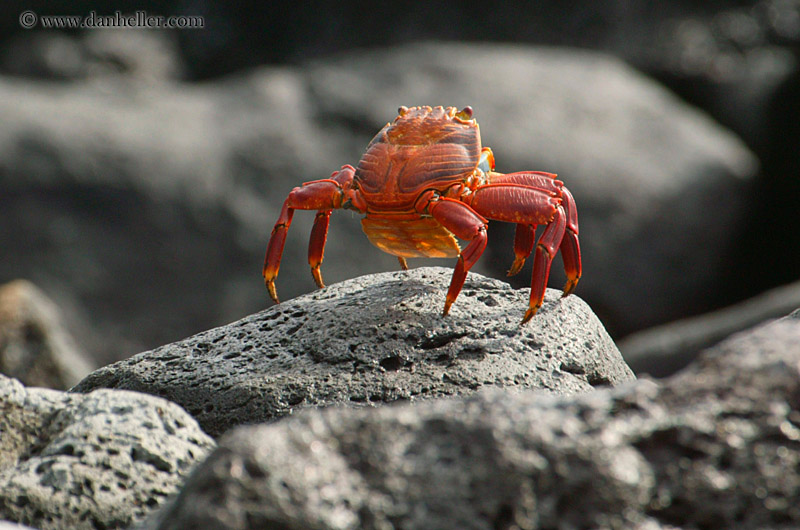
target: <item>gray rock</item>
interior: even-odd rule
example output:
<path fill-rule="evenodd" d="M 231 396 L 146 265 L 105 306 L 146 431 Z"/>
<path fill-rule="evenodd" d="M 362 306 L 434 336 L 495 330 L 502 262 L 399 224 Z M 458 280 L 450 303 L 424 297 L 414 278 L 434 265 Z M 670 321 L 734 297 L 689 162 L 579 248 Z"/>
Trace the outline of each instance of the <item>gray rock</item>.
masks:
<path fill-rule="evenodd" d="M 669 323 L 632 334 L 619 341 L 618 345 L 627 363 L 638 374 L 646 374 L 656 377 L 664 377 L 673 374 L 687 365 L 698 356 L 701 351 L 725 339 L 735 333 L 747 329 L 771 319 L 779 317 L 800 306 L 800 281 L 767 291 L 756 297 L 723 309 L 706 314 Z"/>
<path fill-rule="evenodd" d="M 403 272 L 385 273 L 352 279 L 297 298 L 241 320 L 141 354 L 95 371 L 72 390 L 84 392 L 100 388 L 121 388 L 159 395 L 179 404 L 194 415 L 207 433 L 216 436 L 235 425 L 268 421 L 305 408 L 338 405 L 368 405 L 473 392 L 487 386 L 538 388 L 565 394 L 590 391 L 596 386 L 615 385 L 633 378 L 603 326 L 585 303 L 575 296 L 559 299 L 557 291 L 548 290 L 544 306 L 526 326 L 519 325 L 528 302 L 528 290 L 513 290 L 508 284 L 470 273 L 463 290 L 447 317 L 440 316 L 452 270 L 443 268 L 421 268 Z"/>
<path fill-rule="evenodd" d="M 378 409 L 310 411 L 271 425 L 239 427 L 223 438 L 219 447 L 192 475 L 175 503 L 166 506 L 146 522 L 144 529 L 210 527 L 222 529 L 269 528 L 452 528 L 475 529 L 510 528 L 586 528 L 643 529 L 692 528 L 791 529 L 800 525 L 800 416 L 800 345 L 800 318 L 787 318 L 725 341 L 684 372 L 659 385 L 646 380 L 572 397 L 494 389 L 469 396 Z"/>
<path fill-rule="evenodd" d="M 10 522 L 4 521 L 0 521 L 0 530 L 33 530 L 31 527 L 25 526 Z"/>
<path fill-rule="evenodd" d="M 76 35 L 53 31 L 27 32 L 15 35 L 0 51 L 0 68 L 5 74 L 51 80 L 73 80 L 90 78 L 94 80 L 121 75 L 127 83 L 172 81 L 183 77 L 184 69 L 178 48 L 177 37 L 173 31 L 153 29 L 146 31 L 119 31 L 115 29 L 96 29 Z"/>
<path fill-rule="evenodd" d="M 69 394 L 53 390 L 25 388 L 18 381 L 0 376 L 0 434 L 0 518 L 47 529 L 71 528 L 75 529 L 124 528 L 142 517 L 177 491 L 189 470 L 216 445 L 178 405 L 161 399 L 131 392 L 102 390 L 85 395 Z"/>
<path fill-rule="evenodd" d="M 559 173 L 577 197 L 586 267 L 579 291 L 612 330 L 625 332 L 700 311 L 714 302 L 709 293 L 731 294 L 732 286 L 720 279 L 728 245 L 740 236 L 741 206 L 756 166 L 753 157 L 736 138 L 621 62 L 596 53 L 528 47 L 428 44 L 352 54 L 300 67 L 264 68 L 233 77 L 197 85 L 132 83 L 118 77 L 59 85 L 0 78 L 0 194 L 5 220 L 0 227 L 5 253 L 15 259 L 0 261 L 0 278 L 26 277 L 47 291 L 70 316 L 78 314 L 94 324 L 77 338 L 103 364 L 263 309 L 266 298 L 257 278 L 269 232 L 289 191 L 301 182 L 325 177 L 345 163 L 356 163 L 370 138 L 393 116 L 399 104 L 469 104 L 475 107 L 485 143 L 495 149 L 500 171 L 538 169 Z M 323 271 L 329 283 L 398 267 L 394 259 L 369 245 L 354 215 L 338 211 L 333 217 Z M 281 293 L 287 299 L 316 289 L 304 263 L 313 214 L 296 214 L 281 272 Z M 504 273 L 513 258 L 511 226 L 492 222 L 488 250 L 475 271 L 494 276 Z M 528 269 L 514 279 L 516 287 L 529 284 Z M 564 285 L 557 265 L 552 285 Z"/>
<path fill-rule="evenodd" d="M 75 337 L 102 365 L 261 309 L 267 299 L 258 277 L 270 228 L 289 189 L 300 181 L 327 175 L 347 160 L 336 157 L 335 142 L 320 132 L 296 71 L 274 68 L 204 85 L 130 83 L 114 77 L 96 83 L 32 84 L 16 79 L 0 78 L 0 206 L 7 221 L 0 225 L 0 240 L 9 259 L 0 261 L 0 278 L 28 278 L 50 294 L 65 313 L 69 329 L 77 329 L 82 321 L 93 323 Z M 350 253 L 371 246 L 362 235 L 348 250 L 331 244 L 328 254 L 343 271 L 375 272 L 379 264 L 354 259 Z M 304 260 L 299 242 L 308 239 L 312 220 L 299 215 L 287 254 L 293 263 Z M 285 268 L 287 281 L 292 279 L 291 265 Z M 384 265 L 397 266 L 388 255 Z M 337 233 L 349 231 L 334 223 Z M 356 218 L 351 229 L 361 231 Z"/>
<path fill-rule="evenodd" d="M 18 379 L 27 386 L 37 386 L 56 389 L 66 389 L 74 385 L 91 372 L 96 367 L 85 353 L 78 348 L 74 340 L 64 327 L 58 307 L 34 285 L 23 279 L 0 286 L 0 373 Z"/>

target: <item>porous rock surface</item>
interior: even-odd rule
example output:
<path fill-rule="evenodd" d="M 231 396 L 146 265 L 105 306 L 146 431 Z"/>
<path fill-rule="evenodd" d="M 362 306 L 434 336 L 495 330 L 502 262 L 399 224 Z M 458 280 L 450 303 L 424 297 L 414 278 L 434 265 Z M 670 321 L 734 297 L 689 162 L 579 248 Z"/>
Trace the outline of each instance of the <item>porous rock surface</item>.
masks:
<path fill-rule="evenodd" d="M 272 420 L 303 408 L 336 405 L 363 405 L 467 393 L 489 386 L 538 388 L 564 394 L 589 391 L 597 386 L 617 384 L 634 378 L 612 341 L 588 306 L 575 295 L 561 299 L 558 291 L 548 290 L 544 306 L 527 325 L 519 325 L 528 303 L 529 290 L 514 290 L 504 282 L 470 273 L 462 292 L 446 318 L 441 315 L 452 268 L 421 268 L 359 277 L 283 303 L 233 323 L 133 357 L 95 371 L 73 389 L 82 392 L 104 387 L 129 389 L 163 396 L 186 408 L 209 434 L 216 436 L 234 425 Z"/>
<path fill-rule="evenodd" d="M 555 396 L 532 391 L 487 390 L 474 395 L 371 410 L 334 409 L 307 412 L 271 425 L 241 426 L 222 438 L 218 449 L 189 478 L 179 498 L 148 519 L 143 527 L 160 530 L 199 527 L 226 529 L 263 528 L 366 529 L 385 528 L 533 529 L 562 528 L 668 529 L 685 528 L 790 529 L 800 525 L 800 357 L 800 313 L 726 341 L 682 373 L 658 385 L 648 379 L 576 396 Z"/>
<path fill-rule="evenodd" d="M 215 446 L 214 442 L 200 430 L 195 421 L 176 405 L 156 397 L 123 391 L 99 390 L 86 395 L 72 394 L 46 389 L 26 388 L 16 380 L 0 375 L 0 518 L 44 529 L 75 529 L 124 528 L 141 518 L 177 491 L 189 470 Z"/>

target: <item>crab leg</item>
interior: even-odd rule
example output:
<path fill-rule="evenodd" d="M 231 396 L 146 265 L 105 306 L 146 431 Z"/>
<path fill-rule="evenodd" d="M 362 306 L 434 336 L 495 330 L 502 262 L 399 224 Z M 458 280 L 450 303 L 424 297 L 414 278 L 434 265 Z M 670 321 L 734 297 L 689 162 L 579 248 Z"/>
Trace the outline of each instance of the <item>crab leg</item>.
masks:
<path fill-rule="evenodd" d="M 515 184 L 529 186 L 559 195 L 563 187 L 563 183 L 556 179 L 557 175 L 551 173 L 536 171 L 525 171 L 505 174 L 493 172 L 489 172 L 489 184 Z"/>
<path fill-rule="evenodd" d="M 558 206 L 556 214 L 552 222 L 545 229 L 537 244 L 534 258 L 529 306 L 522 320 L 523 324 L 530 320 L 542 305 L 552 262 L 564 237 L 566 226 L 566 215 L 562 207 Z"/>
<path fill-rule="evenodd" d="M 308 261 L 311 268 L 312 275 L 318 287 L 323 288 L 325 287 L 320 270 L 320 266 L 323 260 L 331 212 L 331 210 L 321 210 L 316 214 L 315 221 L 313 225 L 309 242 L 308 253 Z"/>
<path fill-rule="evenodd" d="M 447 315 L 451 306 L 458 296 L 464 284 L 467 273 L 482 255 L 487 243 L 487 237 L 486 230 L 488 222 L 465 203 L 454 199 L 441 197 L 431 201 L 427 207 L 428 212 L 440 223 L 457 237 L 471 242 L 459 255 L 458 259 L 445 300 L 443 315 Z"/>
<path fill-rule="evenodd" d="M 292 190 L 284 203 L 279 217 L 273 229 L 267 249 L 262 273 L 270 296 L 277 304 L 279 302 L 274 283 L 278 273 L 287 233 L 292 221 L 294 210 L 318 210 L 309 245 L 309 260 L 314 278 L 318 285 L 322 283 L 319 267 L 323 257 L 330 211 L 342 207 L 343 188 L 352 180 L 353 170 L 351 166 L 343 166 L 342 170 L 333 174 L 331 178 L 309 182 Z"/>
<path fill-rule="evenodd" d="M 265 284 L 270 296 L 276 303 L 280 303 L 274 284 L 274 280 L 278 273 L 287 233 L 290 226 L 295 209 L 288 206 L 289 198 L 284 203 L 279 217 L 273 229 L 266 252 L 262 274 L 265 280 Z"/>
<path fill-rule="evenodd" d="M 578 226 L 577 209 L 574 199 L 570 191 L 557 179 L 555 174 L 537 171 L 528 171 L 505 174 L 491 172 L 489 176 L 490 184 L 516 184 L 528 186 L 561 196 L 562 204 L 567 216 L 567 226 L 564 240 L 561 243 L 560 248 L 567 278 L 567 282 L 563 289 L 564 297 L 572 292 L 577 284 L 582 272 L 580 248 L 578 237 L 579 230 Z M 515 247 L 516 258 L 511 270 L 513 270 L 520 256 Z"/>
<path fill-rule="evenodd" d="M 515 253 L 515 259 L 511 267 L 507 273 L 508 276 L 516 275 L 522 268 L 526 260 L 532 251 L 534 246 L 536 225 L 533 225 L 520 223 L 516 225 L 514 249 Z"/>
<path fill-rule="evenodd" d="M 579 230 L 578 226 L 577 209 L 574 199 L 571 193 L 568 189 L 562 187 L 562 205 L 566 214 L 566 230 L 564 238 L 561 243 L 560 248 L 567 278 L 567 282 L 563 289 L 563 296 L 569 295 L 575 288 L 582 274 L 582 269 L 580 248 L 578 236 Z"/>
<path fill-rule="evenodd" d="M 492 183 L 479 188 L 465 199 L 476 211 L 490 219 L 516 223 L 520 226 L 543 224 L 547 225 L 536 246 L 532 276 L 529 308 L 523 318 L 523 323 L 527 322 L 542 305 L 552 260 L 562 245 L 569 224 L 577 231 L 577 214 L 570 194 L 568 199 L 548 190 L 537 187 L 518 184 L 519 180 L 508 179 L 507 183 L 498 182 L 499 179 L 493 179 Z M 580 272 L 578 239 L 576 231 L 573 236 L 568 237 L 567 253 L 565 259 L 565 267 L 568 277 L 568 286 L 571 290 L 577 281 Z M 515 252 L 517 257 L 511 271 L 527 249 L 529 232 L 519 236 L 521 243 L 515 242 Z M 514 177 L 521 180 L 526 174 L 512 174 L 505 177 Z M 570 214 L 566 212 L 563 202 L 569 203 Z"/>

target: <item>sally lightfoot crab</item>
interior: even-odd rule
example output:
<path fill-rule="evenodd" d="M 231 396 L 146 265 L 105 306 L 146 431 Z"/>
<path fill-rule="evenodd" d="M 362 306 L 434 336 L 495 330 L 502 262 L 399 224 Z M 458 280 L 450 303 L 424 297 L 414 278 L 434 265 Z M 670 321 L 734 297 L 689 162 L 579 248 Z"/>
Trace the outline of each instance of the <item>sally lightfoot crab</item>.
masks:
<path fill-rule="evenodd" d="M 380 249 L 397 257 L 403 269 L 407 269 L 406 257 L 459 257 L 445 300 L 443 315 L 447 314 L 462 288 L 467 274 L 486 248 L 488 219 L 516 223 L 514 250 L 515 257 L 508 274 L 517 274 L 533 250 L 537 225 L 546 225 L 535 247 L 529 306 L 521 323 L 529 321 L 542 305 L 552 260 L 560 249 L 567 279 L 563 297 L 573 291 L 581 275 L 577 211 L 573 197 L 554 174 L 532 171 L 504 174 L 495 172 L 495 161 L 490 148 L 481 146 L 479 128 L 470 106 L 463 109 L 424 106 L 399 109 L 398 116 L 373 138 L 356 168 L 346 164 L 327 179 L 308 182 L 290 191 L 272 233 L 266 253 L 263 274 L 270 297 L 279 303 L 274 283 L 278 272 L 287 233 L 296 209 L 317 211 L 309 243 L 309 262 L 314 280 L 320 288 L 325 286 L 320 272 L 332 209 L 347 208 L 365 215 L 361 222 L 368 239 Z M 469 241 L 463 252 L 456 238 Z"/>

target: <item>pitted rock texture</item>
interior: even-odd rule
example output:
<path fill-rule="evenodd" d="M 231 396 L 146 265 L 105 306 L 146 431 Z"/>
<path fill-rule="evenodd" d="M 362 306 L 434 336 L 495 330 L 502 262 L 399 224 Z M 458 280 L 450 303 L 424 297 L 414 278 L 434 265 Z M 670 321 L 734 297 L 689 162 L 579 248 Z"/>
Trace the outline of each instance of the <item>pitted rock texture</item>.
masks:
<path fill-rule="evenodd" d="M 336 405 L 364 405 L 475 392 L 485 386 L 539 388 L 565 394 L 589 391 L 598 386 L 617 384 L 634 378 L 614 344 L 588 306 L 575 295 L 561 299 L 558 291 L 548 290 L 544 306 L 527 325 L 519 325 L 530 295 L 527 289 L 515 290 L 501 281 L 470 273 L 462 292 L 446 318 L 441 313 L 453 269 L 421 268 L 408 271 L 378 274 L 349 280 L 283 303 L 239 321 L 139 355 L 97 370 L 73 389 L 83 392 L 103 387 L 131 389 L 162 396 L 184 406 L 213 437 L 235 425 L 272 420 L 303 408 Z"/>
<path fill-rule="evenodd" d="M 556 396 L 530 391 L 486 390 L 475 395 L 371 410 L 332 409 L 306 412 L 272 425 L 240 427 L 223 437 L 218 448 L 189 479 L 177 501 L 154 513 L 142 526 L 158 530 L 207 527 L 221 529 L 270 528 L 357 529 L 409 528 L 510 529 L 597 528 L 601 529 L 756 528 L 787 529 L 800 526 L 800 376 L 800 319 L 786 319 L 727 341 L 683 373 L 658 385 L 648 379 L 577 396 Z"/>
<path fill-rule="evenodd" d="M 216 445 L 202 432 L 194 420 L 176 405 L 155 397 L 124 391 L 101 390 L 85 395 L 72 394 L 45 389 L 25 388 L 16 380 L 0 376 L 0 518 L 43 529 L 76 529 L 125 528 L 145 515 L 177 491 L 189 470 Z"/>

